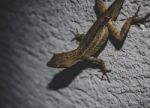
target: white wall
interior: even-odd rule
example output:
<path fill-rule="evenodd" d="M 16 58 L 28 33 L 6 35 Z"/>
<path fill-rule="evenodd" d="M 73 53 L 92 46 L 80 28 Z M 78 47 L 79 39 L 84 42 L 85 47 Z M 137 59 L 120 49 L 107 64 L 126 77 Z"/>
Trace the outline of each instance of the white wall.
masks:
<path fill-rule="evenodd" d="M 0 80 L 0 107 L 3 108 L 107 108 L 114 107 L 112 108 L 142 107 L 150 108 L 150 32 L 150 24 L 145 25 L 137 26 L 132 26 L 121 50 L 116 52 L 115 53 L 114 47 L 110 41 L 108 41 L 107 45 L 102 53 L 99 57 L 103 58 L 106 62 L 106 67 L 112 70 L 108 75 L 110 79 L 111 83 L 109 83 L 105 80 L 100 80 L 102 74 L 98 68 L 89 68 L 83 63 L 64 71 L 61 69 L 48 68 L 46 65 L 47 61 L 52 57 L 53 53 L 68 51 L 77 47 L 77 43 L 75 41 L 71 42 L 71 39 L 74 37 L 72 31 L 76 32 L 76 28 L 81 33 L 87 31 L 96 19 L 96 15 L 94 11 L 94 0 L 27 0 L 29 1 L 21 0 L 2 0 L 0 6 Z M 130 1 L 126 0 L 118 20 L 126 18 L 129 16 L 133 15 L 137 8 L 137 4 L 131 1 L 137 1 L 133 0 Z M 140 14 L 145 14 L 150 12 L 150 0 L 139 0 L 138 4 L 142 5 Z M 119 28 L 123 22 L 118 21 Z M 112 2 L 108 2 L 106 4 L 108 5 Z"/>

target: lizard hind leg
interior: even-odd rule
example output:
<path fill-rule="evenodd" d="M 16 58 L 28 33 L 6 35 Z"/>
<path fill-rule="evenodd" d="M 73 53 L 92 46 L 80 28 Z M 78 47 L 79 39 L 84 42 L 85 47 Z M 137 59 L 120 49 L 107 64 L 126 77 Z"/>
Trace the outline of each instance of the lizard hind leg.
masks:
<path fill-rule="evenodd" d="M 138 17 L 138 13 L 140 10 L 141 5 L 140 7 L 139 5 L 138 9 L 133 17 L 133 19 L 132 24 L 136 24 L 135 25 L 139 23 L 141 24 L 145 23 L 150 22 L 150 19 L 147 18 L 150 18 L 150 13 L 149 13 L 142 17 Z"/>
<path fill-rule="evenodd" d="M 102 59 L 98 59 L 94 57 L 90 57 L 89 59 L 88 57 L 88 60 L 95 64 L 96 64 L 100 65 L 100 69 L 101 69 L 103 74 L 101 78 L 102 81 L 105 75 L 107 79 L 110 84 L 110 80 L 107 74 L 108 73 L 112 71 L 110 70 L 108 70 L 105 65 L 105 63 Z"/>
<path fill-rule="evenodd" d="M 143 23 L 150 22 L 150 19 L 148 19 L 150 16 L 150 14 L 148 14 L 143 17 L 138 17 L 138 13 L 140 10 L 140 6 L 139 6 L 136 12 L 133 16 L 127 18 L 126 22 L 124 23 L 121 29 L 121 31 L 117 31 L 119 30 L 117 29 L 115 23 L 112 21 L 111 20 L 108 24 L 108 28 L 112 36 L 117 40 L 115 44 L 114 44 L 117 49 L 121 49 L 123 43 L 127 35 L 127 33 L 128 33 L 131 26 L 131 25 L 135 25 L 141 23 L 139 24 Z"/>

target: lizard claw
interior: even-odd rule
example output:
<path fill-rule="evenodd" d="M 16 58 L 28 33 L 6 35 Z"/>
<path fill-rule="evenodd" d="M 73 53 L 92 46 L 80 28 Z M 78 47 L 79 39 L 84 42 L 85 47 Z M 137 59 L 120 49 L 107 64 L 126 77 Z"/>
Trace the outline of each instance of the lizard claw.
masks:
<path fill-rule="evenodd" d="M 130 18 L 134 18 L 133 19 L 132 23 L 138 25 L 136 24 L 141 23 L 142 24 L 143 23 L 150 22 L 150 19 L 147 19 L 150 17 L 150 13 L 147 14 L 143 17 L 137 17 L 140 10 L 140 7 L 142 6 L 139 6 L 135 14 L 133 14 L 135 15 Z"/>
<path fill-rule="evenodd" d="M 78 43 L 79 42 L 84 38 L 85 34 L 83 33 L 79 33 L 78 29 L 76 29 L 76 32 L 72 31 L 71 32 L 73 33 L 74 37 L 71 41 L 75 41 L 75 39 Z"/>
<path fill-rule="evenodd" d="M 110 80 L 107 74 L 108 73 L 112 71 L 110 70 L 106 70 L 105 72 L 104 70 L 101 78 L 102 81 L 105 75 L 106 77 L 108 82 L 110 83 Z"/>
<path fill-rule="evenodd" d="M 138 8 L 133 17 L 135 17 L 133 18 L 137 17 L 140 10 L 141 6 L 138 6 Z"/>

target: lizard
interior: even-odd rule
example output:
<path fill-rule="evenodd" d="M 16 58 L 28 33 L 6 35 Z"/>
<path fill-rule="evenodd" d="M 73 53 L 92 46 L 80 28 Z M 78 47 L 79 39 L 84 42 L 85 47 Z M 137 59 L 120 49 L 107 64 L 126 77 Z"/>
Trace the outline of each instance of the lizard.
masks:
<path fill-rule="evenodd" d="M 107 77 L 108 81 L 109 82 L 110 82 L 109 77 L 108 79 L 107 73 L 111 71 L 106 68 L 105 63 L 102 59 L 98 59 L 98 56 L 101 51 L 102 47 L 106 42 L 108 38 L 109 34 L 110 34 L 114 37 L 121 43 L 126 36 L 131 26 L 131 25 L 135 24 L 142 23 L 150 22 L 150 20 L 147 20 L 147 19 L 150 15 L 150 14 L 147 14 L 143 17 L 138 17 L 138 13 L 140 8 L 140 5 L 134 16 L 128 17 L 126 21 L 122 27 L 120 33 L 117 29 L 114 22 L 117 18 L 119 14 L 123 4 L 125 0 L 116 0 L 112 3 L 108 9 L 106 9 L 105 5 L 103 1 L 104 0 L 95 0 L 97 6 L 99 11 L 100 15 L 88 31 L 85 36 L 83 35 L 81 36 L 83 36 L 78 47 L 75 49 L 67 52 L 59 53 L 55 53 L 52 58 L 48 61 L 47 65 L 48 67 L 59 68 L 68 68 L 78 63 L 86 60 L 90 61 L 95 64 L 98 64 L 103 74 L 101 79 L 103 79 L 104 75 Z"/>

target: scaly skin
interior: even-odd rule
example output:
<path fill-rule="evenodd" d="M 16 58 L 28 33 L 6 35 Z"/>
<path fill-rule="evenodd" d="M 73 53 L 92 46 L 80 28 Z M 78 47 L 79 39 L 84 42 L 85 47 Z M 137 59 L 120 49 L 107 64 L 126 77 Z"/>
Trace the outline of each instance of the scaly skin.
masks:
<path fill-rule="evenodd" d="M 127 20 L 123 26 L 120 33 L 119 31 L 118 31 L 116 26 L 114 22 L 117 18 L 119 14 L 119 11 L 113 13 L 111 19 L 112 17 L 111 21 L 108 22 L 108 26 L 107 26 L 110 34 L 115 37 L 118 41 L 119 43 L 119 41 L 122 42 L 126 36 L 129 30 L 131 25 L 135 25 L 141 23 L 141 24 L 143 23 L 150 22 L 150 20 L 147 20 L 147 19 L 150 15 L 150 13 L 146 15 L 143 17 L 137 17 L 138 11 L 139 13 L 140 6 L 139 6 L 137 11 L 133 17 L 131 17 L 127 18 Z M 105 5 L 104 4 L 103 0 L 95 0 L 97 5 L 98 9 L 100 15 L 104 13 L 105 13 L 106 9 Z M 118 9 L 120 8 L 115 7 Z"/>
<path fill-rule="evenodd" d="M 64 68 L 69 67 L 84 59 L 86 58 L 84 57 L 89 57 L 93 55 L 98 52 L 102 45 L 104 44 L 108 37 L 108 30 L 106 29 L 106 25 L 107 21 L 106 18 L 109 17 L 112 19 L 114 18 L 114 13 L 119 13 L 120 10 L 123 4 L 124 0 L 116 0 L 101 17 L 99 17 L 95 23 L 92 26 L 89 30 L 86 35 L 81 42 L 78 48 L 72 51 L 67 52 L 63 53 L 55 54 L 54 55 L 50 61 L 46 64 L 50 67 L 59 67 L 61 68 L 66 67 Z"/>
<path fill-rule="evenodd" d="M 131 25 L 135 24 L 140 23 L 150 22 L 150 20 L 147 20 L 147 19 L 150 15 L 150 14 L 148 14 L 144 17 L 137 17 L 140 7 L 138 9 L 134 16 L 128 18 L 126 22 L 124 24 L 120 32 L 117 29 L 114 23 L 114 22 L 118 16 L 123 4 L 125 0 L 115 0 L 113 4 L 107 9 L 106 8 L 104 4 L 103 0 L 95 0 L 97 5 L 100 16 L 99 17 L 88 31 L 86 35 L 84 36 L 79 45 L 76 49 L 68 52 L 55 54 L 47 64 L 47 66 L 57 68 L 67 68 L 77 63 L 78 62 L 85 60 L 89 60 L 94 63 L 99 64 L 103 73 L 104 76 L 105 74 L 107 78 L 110 83 L 108 76 L 106 74 L 109 70 L 106 69 L 104 61 L 102 59 L 98 59 L 96 58 L 100 52 L 103 46 L 106 42 L 108 38 L 109 33 L 110 34 L 115 37 L 118 41 L 122 42 L 125 38 L 129 30 Z"/>
<path fill-rule="evenodd" d="M 96 48 L 97 46 L 98 48 L 101 43 L 99 42 L 103 42 L 106 36 L 102 36 L 104 31 L 104 27 L 106 27 L 106 25 L 108 22 L 110 18 L 103 16 L 106 18 L 102 18 L 102 17 L 95 22 L 93 26 L 90 30 L 93 29 L 96 31 L 94 32 L 87 33 L 87 34 L 88 38 L 87 38 L 85 37 L 82 42 L 83 42 L 83 45 L 78 45 L 80 46 L 76 49 L 68 52 L 56 54 L 55 53 L 51 60 L 46 64 L 51 67 L 55 67 L 66 68 L 71 66 L 78 62 L 83 60 L 87 57 L 89 57 L 100 49 L 97 48 L 97 51 Z M 91 41 L 90 43 L 86 40 L 89 38 Z M 98 37 L 99 41 L 97 43 L 97 39 Z M 90 51 L 93 49 L 93 52 Z M 93 38 L 90 37 L 94 36 L 93 37 Z M 89 35 L 90 34 L 92 35 Z M 100 37 L 102 38 L 99 38 Z"/>

